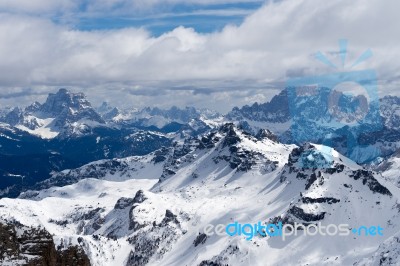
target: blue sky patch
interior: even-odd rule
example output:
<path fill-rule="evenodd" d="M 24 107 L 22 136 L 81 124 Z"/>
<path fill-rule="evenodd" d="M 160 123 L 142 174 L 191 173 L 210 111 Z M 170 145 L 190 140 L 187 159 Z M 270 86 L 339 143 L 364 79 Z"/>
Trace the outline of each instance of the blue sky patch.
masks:
<path fill-rule="evenodd" d="M 117 29 L 129 27 L 142 27 L 150 31 L 153 35 L 158 36 L 175 28 L 181 26 L 194 28 L 197 32 L 206 33 L 212 32 L 220 30 L 227 24 L 233 24 L 237 25 L 241 23 L 245 17 L 259 8 L 263 4 L 262 0 L 258 2 L 244 3 L 209 5 L 179 4 L 174 6 L 155 9 L 129 14 L 121 14 L 121 10 L 109 13 L 108 15 L 102 14 L 94 14 L 86 13 L 84 5 L 80 14 L 77 14 L 73 24 L 76 29 L 88 31 L 93 30 L 98 30 Z M 54 17 L 53 21 L 60 22 L 62 19 Z"/>

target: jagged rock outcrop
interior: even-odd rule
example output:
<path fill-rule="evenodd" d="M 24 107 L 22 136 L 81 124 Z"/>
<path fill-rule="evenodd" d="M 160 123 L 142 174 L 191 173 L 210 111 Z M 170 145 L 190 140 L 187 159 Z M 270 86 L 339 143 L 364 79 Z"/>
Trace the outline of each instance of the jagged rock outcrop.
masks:
<path fill-rule="evenodd" d="M 91 265 L 89 260 L 82 247 L 78 246 L 56 247 L 52 237 L 44 228 L 39 228 L 27 227 L 15 221 L 14 223 L 6 222 L 0 222 L 0 263 L 4 265 L 10 263 L 16 263 L 19 265 L 40 266 L 52 266 L 56 265 L 65 266 L 70 265 L 83 266 L 87 266 Z"/>

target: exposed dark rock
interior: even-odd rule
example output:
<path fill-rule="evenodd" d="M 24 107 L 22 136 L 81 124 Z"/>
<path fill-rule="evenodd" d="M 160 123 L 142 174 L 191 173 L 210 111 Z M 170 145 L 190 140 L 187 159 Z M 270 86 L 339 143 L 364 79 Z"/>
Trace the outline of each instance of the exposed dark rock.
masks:
<path fill-rule="evenodd" d="M 330 174 L 339 173 L 343 172 L 345 166 L 343 164 L 339 164 L 337 163 L 335 164 L 331 167 L 326 168 L 325 167 L 324 172 Z"/>
<path fill-rule="evenodd" d="M 12 263 L 13 261 L 20 265 L 39 266 L 37 265 L 50 266 L 56 265 L 65 266 L 71 265 L 82 266 L 86 266 L 90 265 L 89 259 L 80 246 L 70 246 L 63 249 L 56 249 L 52 236 L 44 229 L 40 228 L 26 227 L 17 222 L 12 223 L 8 222 L 7 224 L 0 223 L 0 263 Z"/>
<path fill-rule="evenodd" d="M 128 229 L 136 231 L 137 230 L 144 227 L 146 225 L 141 224 L 135 220 L 135 218 L 133 215 L 133 211 L 138 205 L 139 204 L 143 203 L 147 198 L 144 194 L 143 190 L 138 190 L 135 195 L 133 199 L 132 206 L 129 212 L 129 225 Z"/>
<path fill-rule="evenodd" d="M 135 195 L 133 199 L 133 203 L 137 203 L 139 204 L 145 201 L 147 198 L 144 194 L 143 190 L 138 190 Z"/>
<path fill-rule="evenodd" d="M 313 198 L 306 197 L 302 197 L 302 199 L 301 199 L 303 203 L 311 203 L 309 204 L 316 203 L 327 203 L 329 204 L 336 203 L 340 202 L 340 199 L 333 198 L 331 197 Z"/>
<path fill-rule="evenodd" d="M 224 264 L 217 262 L 206 260 L 204 261 L 203 261 L 198 265 L 201 266 L 229 266 L 229 264 Z"/>
<path fill-rule="evenodd" d="M 172 170 L 168 168 L 165 168 L 164 170 L 164 174 L 165 173 L 168 175 L 174 175 L 177 173 Z"/>
<path fill-rule="evenodd" d="M 240 256 L 241 254 L 239 247 L 235 245 L 230 245 L 225 249 L 220 253 L 221 254 L 215 256 L 208 260 L 204 260 L 197 266 L 229 266 L 229 259 L 233 257 L 234 256 Z"/>
<path fill-rule="evenodd" d="M 114 207 L 114 209 L 124 209 L 131 206 L 134 202 L 134 199 L 132 198 L 121 197 L 116 203 Z"/>
<path fill-rule="evenodd" d="M 237 135 L 235 131 L 235 127 L 233 123 L 228 123 L 221 126 L 220 131 L 226 134 L 222 146 L 223 147 L 234 145 L 240 142 L 240 138 Z"/>
<path fill-rule="evenodd" d="M 304 210 L 296 206 L 292 206 L 288 211 L 288 213 L 299 219 L 304 220 L 302 221 L 309 222 L 318 221 L 324 219 L 325 215 L 325 212 L 323 212 L 316 214 L 309 213 L 305 213 Z"/>
<path fill-rule="evenodd" d="M 267 129 L 261 129 L 261 131 L 260 129 L 256 135 L 256 138 L 259 140 L 261 140 L 266 138 L 271 140 L 275 142 L 278 142 L 278 137 L 269 130 Z"/>
<path fill-rule="evenodd" d="M 296 178 L 299 179 L 305 179 L 309 176 L 307 174 L 300 172 L 299 171 L 296 175 Z"/>
<path fill-rule="evenodd" d="M 70 246 L 63 250 L 58 250 L 57 253 L 60 256 L 57 256 L 57 261 L 56 265 L 65 266 L 72 266 L 70 265 L 77 266 L 81 266 L 91 265 L 89 260 L 88 258 L 81 247 L 77 246 Z"/>
<path fill-rule="evenodd" d="M 164 219 L 161 221 L 161 225 L 164 225 L 168 223 L 172 222 L 176 224 L 179 224 L 179 221 L 177 220 L 177 216 L 171 212 L 171 211 L 167 209 L 165 215 Z"/>
<path fill-rule="evenodd" d="M 201 137 L 198 143 L 197 148 L 202 149 L 206 149 L 204 148 L 210 149 L 214 147 L 215 147 L 215 143 L 219 141 L 220 139 L 217 135 L 216 137 L 216 132 L 214 131 L 215 132 L 211 132 Z"/>
<path fill-rule="evenodd" d="M 358 169 L 360 170 L 353 171 L 349 176 L 353 178 L 354 180 L 358 180 L 361 179 L 363 184 L 368 186 L 370 190 L 374 192 L 375 193 L 379 193 L 385 195 L 392 196 L 391 192 L 385 187 L 378 182 L 374 177 L 371 171 L 364 170 L 362 169 Z"/>
<path fill-rule="evenodd" d="M 155 157 L 151 160 L 155 163 L 157 163 L 164 162 L 167 158 L 170 151 L 168 148 L 164 147 L 162 147 L 162 148 L 154 152 Z"/>
<path fill-rule="evenodd" d="M 305 186 L 305 189 L 308 190 L 311 186 L 317 179 L 317 177 L 315 173 L 312 173 L 309 178 Z"/>
<path fill-rule="evenodd" d="M 194 246 L 196 247 L 201 244 L 204 244 L 205 243 L 207 239 L 207 235 L 203 233 L 199 233 L 199 234 L 196 238 L 193 243 Z"/>
<path fill-rule="evenodd" d="M 171 247 L 172 243 L 176 241 L 181 235 L 185 233 L 180 227 L 180 224 L 176 216 L 171 211 L 167 210 L 166 211 L 165 217 L 160 224 L 156 224 L 155 222 L 151 225 L 138 231 L 138 233 L 129 238 L 128 237 L 128 242 L 134 246 L 134 250 L 130 252 L 126 265 L 133 266 L 139 266 L 146 265 L 149 261 L 152 256 L 156 255 L 161 256 L 167 252 Z"/>
<path fill-rule="evenodd" d="M 61 226 L 65 226 L 70 222 L 67 220 L 59 220 L 49 219 L 48 222 L 51 223 L 57 224 L 57 225 Z"/>

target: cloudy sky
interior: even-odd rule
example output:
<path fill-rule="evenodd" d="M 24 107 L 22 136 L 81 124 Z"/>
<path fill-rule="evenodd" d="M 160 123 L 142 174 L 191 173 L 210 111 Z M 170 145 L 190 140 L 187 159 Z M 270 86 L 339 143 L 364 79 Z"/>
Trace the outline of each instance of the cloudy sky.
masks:
<path fill-rule="evenodd" d="M 400 77 L 400 18 L 398 14 L 400 4 L 399 0 L 334 0 L 330 1 L 312 0 L 292 0 L 270 1 L 248 0 L 16 0 L 10 1 L 2 0 L 0 4 L 0 105 L 25 105 L 35 100 L 43 101 L 48 93 L 62 87 L 85 92 L 95 106 L 105 99 L 114 105 L 128 107 L 190 105 L 213 108 L 225 112 L 234 106 L 267 101 L 278 91 L 284 87 L 287 80 L 294 77 L 329 74 L 333 72 L 373 69 L 378 73 L 380 95 L 396 94 Z M 348 39 L 348 53 L 343 69 L 338 44 L 339 39 Z M 349 68 L 366 49 L 371 49 L 374 56 L 353 68 Z M 340 67 L 330 68 L 314 58 L 319 51 Z"/>

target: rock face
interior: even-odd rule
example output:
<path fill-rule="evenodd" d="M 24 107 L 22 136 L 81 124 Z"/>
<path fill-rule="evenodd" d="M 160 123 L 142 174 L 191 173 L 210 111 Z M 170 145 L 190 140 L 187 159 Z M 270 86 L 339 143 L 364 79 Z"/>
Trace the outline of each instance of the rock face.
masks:
<path fill-rule="evenodd" d="M 241 108 L 235 107 L 231 112 L 227 114 L 227 118 L 234 120 L 239 120 L 246 119 L 254 121 L 270 122 L 275 123 L 282 123 L 286 122 L 290 120 L 290 111 L 288 103 L 288 95 L 287 90 L 283 90 L 282 92 L 272 98 L 270 102 L 260 104 L 256 103 L 250 106 L 246 105 Z"/>
<path fill-rule="evenodd" d="M 42 126 L 41 119 L 46 119 L 50 118 L 54 119 L 52 126 L 60 129 L 71 126 L 71 124 L 83 119 L 103 124 L 105 123 L 101 117 L 92 107 L 89 101 L 88 101 L 83 93 L 72 93 L 65 89 L 61 89 L 56 93 L 50 93 L 45 103 L 41 104 L 37 102 L 34 103 L 23 110 L 19 108 L 15 108 L 2 119 L 7 123 L 13 126 L 21 125 L 25 126 L 31 130 L 34 130 Z"/>
<path fill-rule="evenodd" d="M 17 222 L 14 224 L 0 222 L 0 260 L 1 264 L 13 263 L 17 263 L 20 265 L 26 265 L 33 266 L 40 265 L 47 266 L 60 265 L 65 266 L 69 265 L 90 266 L 90 261 L 81 246 L 70 246 L 66 248 L 58 247 L 56 248 L 52 237 L 45 229 L 41 228 L 26 227 Z"/>
<path fill-rule="evenodd" d="M 346 208 L 345 205 L 352 201 L 348 198 L 362 199 L 363 197 L 372 198 L 385 198 L 391 201 L 392 193 L 375 178 L 373 172 L 361 168 L 355 164 L 351 165 L 347 158 L 342 158 L 333 151 L 319 145 L 309 144 L 304 145 L 293 149 L 289 156 L 288 161 L 284 167 L 279 177 L 281 182 L 285 182 L 298 189 L 300 195 L 297 200 L 290 203 L 285 213 L 277 217 L 273 217 L 270 221 L 274 223 L 279 222 L 294 224 L 296 222 L 306 225 L 319 222 L 332 214 L 332 210 L 339 208 Z M 361 191 L 367 195 L 357 195 Z M 358 186 L 358 190 L 353 188 Z M 374 203 L 370 208 L 374 208 Z"/>
<path fill-rule="evenodd" d="M 400 98 L 395 96 L 388 96 L 390 95 L 383 97 L 380 101 L 380 105 L 381 115 L 382 115 L 385 126 L 389 129 L 399 129 L 400 127 L 400 112 L 399 114 L 400 106 Z"/>
<path fill-rule="evenodd" d="M 158 224 L 153 222 L 152 226 L 148 226 L 127 240 L 135 247 L 130 253 L 126 265 L 129 266 L 137 266 L 146 265 L 152 257 L 161 257 L 171 249 L 171 245 L 179 239 L 186 231 L 182 229 L 177 216 L 167 209 L 163 220 Z"/>
<path fill-rule="evenodd" d="M 72 93 L 64 89 L 60 89 L 57 93 L 49 95 L 45 103 L 38 108 L 42 112 L 46 113 L 51 117 L 56 117 L 57 119 L 56 125 L 61 127 L 68 123 L 72 123 L 78 121 L 82 119 L 86 119 L 100 123 L 104 123 L 104 121 L 96 111 L 92 107 L 89 101 L 88 101 L 83 93 Z"/>
<path fill-rule="evenodd" d="M 397 144 L 400 140 L 400 135 L 397 131 L 400 127 L 400 98 L 395 96 L 386 96 L 381 99 L 371 99 L 368 103 L 365 97 L 361 95 L 352 97 L 328 88 L 320 88 L 312 94 L 304 96 L 298 94 L 294 88 L 286 88 L 269 102 L 263 104 L 258 103 L 240 108 L 236 107 L 227 114 L 227 118 L 245 125 L 254 130 L 266 127 L 273 127 L 281 142 L 301 144 L 308 142 L 318 143 L 333 147 L 343 154 L 359 163 L 369 162 L 380 156 L 386 156 L 392 154 L 398 148 Z M 332 105 L 332 100 L 338 103 Z"/>
<path fill-rule="evenodd" d="M 13 110 L 6 114 L 3 120 L 5 122 L 13 126 L 18 124 L 22 119 L 23 114 L 21 109 L 19 107 L 15 107 Z"/>
<path fill-rule="evenodd" d="M 255 146 L 259 145 L 264 146 L 282 145 L 276 141 L 275 136 L 268 131 L 261 132 L 256 137 L 239 128 L 232 123 L 227 123 L 201 136 L 187 139 L 182 143 L 176 144 L 173 148 L 172 155 L 165 160 L 163 174 L 160 179 L 161 182 L 175 175 L 180 168 L 189 164 L 195 160 L 197 153 L 211 151 L 215 151 L 210 154 L 210 158 L 216 165 L 220 164 L 227 164 L 232 169 L 238 172 L 246 172 L 256 168 L 266 173 L 275 170 L 279 162 L 272 157 L 267 156 L 260 150 L 247 147 L 244 143 L 248 142 Z M 196 178 L 198 175 L 195 170 L 192 174 L 192 178 Z"/>
<path fill-rule="evenodd" d="M 232 258 L 244 257 L 246 255 L 245 252 L 241 251 L 239 247 L 235 245 L 230 245 L 219 254 L 208 260 L 202 260 L 198 266 L 225 266 L 232 265 L 228 262 L 232 260 Z M 242 258 L 242 264 L 244 259 Z"/>

